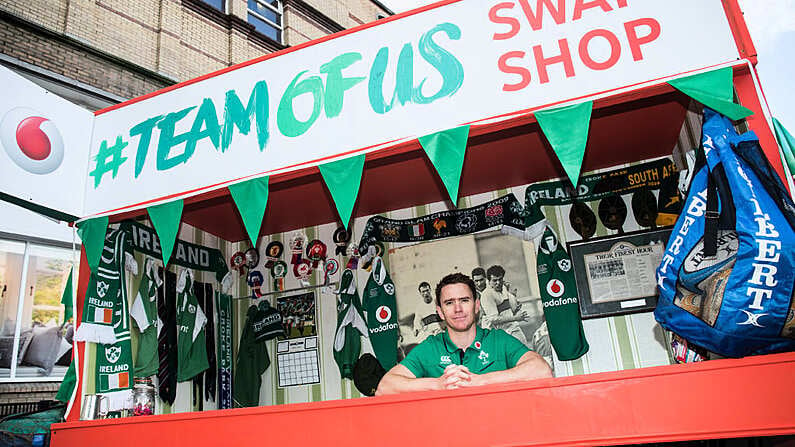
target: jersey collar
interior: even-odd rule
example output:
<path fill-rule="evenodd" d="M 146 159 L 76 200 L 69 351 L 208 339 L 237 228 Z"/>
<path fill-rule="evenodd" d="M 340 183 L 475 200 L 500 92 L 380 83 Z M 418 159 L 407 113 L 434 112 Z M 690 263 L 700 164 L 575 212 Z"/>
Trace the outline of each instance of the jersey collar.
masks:
<path fill-rule="evenodd" d="M 482 347 L 482 341 L 485 336 L 487 331 L 480 327 L 481 326 L 476 326 L 476 334 L 475 338 L 472 343 L 467 349 L 471 349 L 480 350 Z M 446 351 L 452 354 L 460 349 L 452 342 L 450 338 L 447 329 L 442 334 L 442 340 Z"/>

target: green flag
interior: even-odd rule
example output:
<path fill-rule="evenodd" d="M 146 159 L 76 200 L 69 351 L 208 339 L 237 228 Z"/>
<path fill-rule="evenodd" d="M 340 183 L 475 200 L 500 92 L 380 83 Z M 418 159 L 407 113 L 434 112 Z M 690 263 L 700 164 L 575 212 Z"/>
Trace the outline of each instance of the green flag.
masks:
<path fill-rule="evenodd" d="M 733 102 L 733 71 L 731 66 L 670 81 L 667 83 L 694 99 L 735 121 L 739 120 L 753 114 L 753 111 Z"/>
<path fill-rule="evenodd" d="M 318 166 L 321 174 L 334 201 L 336 208 L 344 226 L 347 228 L 349 223 L 358 194 L 365 160 L 365 154 L 359 155 L 335 161 Z"/>
<path fill-rule="evenodd" d="M 795 174 L 795 139 L 780 122 L 777 118 L 773 118 L 773 125 L 776 138 L 783 153 L 791 175 Z"/>
<path fill-rule="evenodd" d="M 164 267 L 168 264 L 177 236 L 181 219 L 181 215 L 183 210 L 183 201 L 182 199 L 149 207 L 147 209 L 154 228 L 160 240 L 161 250 Z"/>
<path fill-rule="evenodd" d="M 63 323 L 66 323 L 73 315 L 73 273 L 73 269 L 70 269 L 67 281 L 62 296 L 60 303 L 64 305 L 64 314 Z"/>
<path fill-rule="evenodd" d="M 62 382 L 56 394 L 55 399 L 61 402 L 68 404 L 76 386 L 77 376 L 76 378 L 75 362 L 74 357 L 70 364 Z"/>
<path fill-rule="evenodd" d="M 104 216 L 90 219 L 77 223 L 77 233 L 81 240 L 86 253 L 88 264 L 91 271 L 94 272 L 99 264 L 109 221 L 108 217 Z"/>
<path fill-rule="evenodd" d="M 454 206 L 458 204 L 458 196 L 461 176 L 470 126 L 465 125 L 417 138 L 437 172 L 443 183 Z"/>
<path fill-rule="evenodd" d="M 588 101 L 583 103 L 557 108 L 538 111 L 533 114 L 551 146 L 573 186 L 577 186 L 587 143 L 593 101 Z"/>
<path fill-rule="evenodd" d="M 227 186 L 237 207 L 243 222 L 245 228 L 253 246 L 256 246 L 257 241 L 267 204 L 269 190 L 268 187 L 269 177 L 266 176 Z"/>

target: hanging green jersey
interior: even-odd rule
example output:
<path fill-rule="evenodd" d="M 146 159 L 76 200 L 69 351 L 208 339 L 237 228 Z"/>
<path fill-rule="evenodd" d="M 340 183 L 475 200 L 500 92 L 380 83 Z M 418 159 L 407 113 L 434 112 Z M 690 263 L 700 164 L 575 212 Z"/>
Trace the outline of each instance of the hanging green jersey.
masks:
<path fill-rule="evenodd" d="M 184 287 L 177 297 L 177 313 L 176 317 L 178 338 L 177 342 L 178 362 L 177 381 L 180 382 L 189 380 L 209 367 L 206 349 L 205 331 L 206 317 L 202 311 L 193 292 L 192 275 L 190 271 L 186 270 L 181 274 L 185 276 Z M 178 281 L 178 291 L 180 288 L 182 281 Z"/>
<path fill-rule="evenodd" d="M 589 348 L 584 332 L 580 315 L 575 280 L 569 255 L 559 243 L 557 238 L 552 229 L 547 226 L 538 245 L 537 258 L 537 273 L 544 313 L 547 324 L 550 340 L 560 360 L 574 360 L 585 354 Z"/>
<path fill-rule="evenodd" d="M 337 301 L 337 327 L 334 340 L 333 353 L 342 378 L 353 379 L 353 367 L 359 356 L 361 349 L 361 335 L 367 336 L 368 332 L 362 311 L 362 307 L 354 280 L 354 274 L 352 270 L 346 269 L 341 276 L 340 284 Z"/>
<path fill-rule="evenodd" d="M 158 325 L 157 304 L 157 288 L 164 282 L 157 276 L 156 265 L 153 259 L 147 258 L 143 274 L 135 300 L 131 308 L 130 314 L 139 329 L 138 348 L 135 363 L 135 377 L 148 377 L 157 373 L 159 364 L 158 351 L 158 328 L 163 325 Z"/>
<path fill-rule="evenodd" d="M 372 271 L 364 291 L 364 303 L 367 314 L 367 324 L 370 340 L 376 357 L 387 372 L 397 363 L 397 347 L 399 335 L 399 328 L 397 320 L 395 287 L 386 270 L 381 257 L 376 257 L 373 262 Z"/>
<path fill-rule="evenodd" d="M 271 363 L 265 341 L 257 341 L 254 328 L 254 324 L 258 318 L 258 307 L 253 305 L 248 309 L 246 322 L 240 340 L 237 356 L 237 360 L 233 370 L 234 374 L 234 379 L 232 383 L 234 408 L 258 406 L 262 374 L 267 370 Z"/>

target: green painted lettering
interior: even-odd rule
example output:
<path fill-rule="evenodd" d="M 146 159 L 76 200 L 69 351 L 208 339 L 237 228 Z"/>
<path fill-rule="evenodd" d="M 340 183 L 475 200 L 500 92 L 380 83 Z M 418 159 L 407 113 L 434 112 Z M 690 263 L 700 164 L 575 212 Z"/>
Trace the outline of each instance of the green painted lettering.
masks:
<path fill-rule="evenodd" d="M 169 169 L 179 164 L 187 161 L 193 154 L 191 151 L 189 154 L 187 145 L 182 153 L 169 158 L 170 149 L 179 144 L 187 142 L 191 132 L 179 135 L 175 135 L 175 124 L 183 118 L 192 110 L 196 108 L 196 105 L 177 112 L 170 113 L 163 118 L 157 125 L 160 130 L 160 136 L 157 151 L 157 159 L 156 168 L 160 171 Z"/>
<path fill-rule="evenodd" d="M 306 70 L 296 75 L 287 88 L 281 99 L 277 113 L 277 125 L 281 133 L 288 137 L 296 137 L 301 135 L 307 131 L 317 119 L 321 111 L 323 98 L 323 84 L 320 76 L 311 76 L 299 82 L 297 81 L 308 71 Z M 300 121 L 295 115 L 293 105 L 293 101 L 296 97 L 309 92 L 313 97 L 313 109 L 310 117 L 305 121 Z"/>
<path fill-rule="evenodd" d="M 266 81 L 262 80 L 255 85 L 245 108 L 234 90 L 230 90 L 226 92 L 221 143 L 221 152 L 225 152 L 230 146 L 235 126 L 242 135 L 247 135 L 250 130 L 251 117 L 254 116 L 259 147 L 260 151 L 264 150 L 269 138 L 269 129 L 268 125 L 269 113 L 269 95 Z"/>
<path fill-rule="evenodd" d="M 383 114 L 390 111 L 393 107 L 396 99 L 402 105 L 411 100 L 413 84 L 413 51 L 411 45 L 407 43 L 402 48 L 399 56 L 396 77 L 395 91 L 389 104 L 386 104 L 383 94 L 383 85 L 386 69 L 387 71 L 389 49 L 386 47 L 381 48 L 378 52 L 371 68 L 368 84 L 368 94 L 371 107 L 377 114 Z"/>
<path fill-rule="evenodd" d="M 325 90 L 324 107 L 326 117 L 331 118 L 338 116 L 342 109 L 344 92 L 353 87 L 366 78 L 364 77 L 343 77 L 342 70 L 362 59 L 361 53 L 349 52 L 336 57 L 329 62 L 320 66 L 320 72 L 327 74 Z"/>
<path fill-rule="evenodd" d="M 436 26 L 424 34 L 420 39 L 418 49 L 421 56 L 441 74 L 443 81 L 441 88 L 434 95 L 426 96 L 422 93 L 422 88 L 427 78 L 422 80 L 413 93 L 413 101 L 419 104 L 427 104 L 446 96 L 452 96 L 462 85 L 464 78 L 464 70 L 462 65 L 454 55 L 437 44 L 433 39 L 434 35 L 441 32 L 445 33 L 450 40 L 458 40 L 461 36 L 461 31 L 459 27 L 451 23 L 443 23 Z"/>
<path fill-rule="evenodd" d="M 156 123 L 162 119 L 163 115 L 158 115 L 158 116 L 150 118 L 136 125 L 130 129 L 130 138 L 140 134 L 140 137 L 136 153 L 134 174 L 136 179 L 139 176 L 145 163 L 151 141 L 152 133 Z"/>

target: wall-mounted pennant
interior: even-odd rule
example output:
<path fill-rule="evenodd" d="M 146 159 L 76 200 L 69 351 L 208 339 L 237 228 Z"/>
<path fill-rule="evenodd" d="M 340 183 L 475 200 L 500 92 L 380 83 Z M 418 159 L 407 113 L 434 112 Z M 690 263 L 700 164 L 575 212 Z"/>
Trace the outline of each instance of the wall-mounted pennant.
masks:
<path fill-rule="evenodd" d="M 349 223 L 358 194 L 365 160 L 365 154 L 359 155 L 331 162 L 318 166 L 321 174 L 332 197 L 339 215 L 344 226 L 347 228 Z"/>
<path fill-rule="evenodd" d="M 90 219 L 77 223 L 77 233 L 81 240 L 86 253 L 88 264 L 91 271 L 94 272 L 99 264 L 109 221 L 109 217 L 105 216 Z"/>
<path fill-rule="evenodd" d="M 269 176 L 257 178 L 240 183 L 229 185 L 228 188 L 240 214 L 245 228 L 253 247 L 256 247 L 256 245 L 267 204 L 269 190 L 268 186 Z"/>
<path fill-rule="evenodd" d="M 164 266 L 167 266 L 177 237 L 183 209 L 183 199 L 148 207 L 147 210 L 154 228 L 160 240 L 161 249 Z"/>
<path fill-rule="evenodd" d="M 593 102 L 589 101 L 578 104 L 533 112 L 534 116 L 556 155 L 573 186 L 577 186 L 578 181 L 582 166 L 588 135 Z"/>
<path fill-rule="evenodd" d="M 753 111 L 733 102 L 733 71 L 731 66 L 670 81 L 667 83 L 695 100 L 713 109 L 735 121 L 742 119 L 753 114 Z"/>
<path fill-rule="evenodd" d="M 454 206 L 458 203 L 458 196 L 461 176 L 470 126 L 466 125 L 427 135 L 418 138 L 419 142 L 436 170 L 443 183 Z"/>

